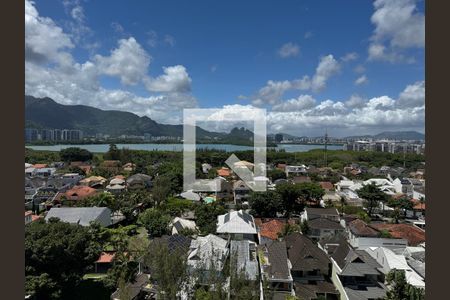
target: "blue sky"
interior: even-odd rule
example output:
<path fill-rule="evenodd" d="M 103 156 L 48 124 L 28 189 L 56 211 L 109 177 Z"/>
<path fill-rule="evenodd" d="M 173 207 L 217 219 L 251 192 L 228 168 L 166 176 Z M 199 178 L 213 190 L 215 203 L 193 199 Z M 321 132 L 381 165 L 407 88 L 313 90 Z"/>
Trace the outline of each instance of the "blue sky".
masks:
<path fill-rule="evenodd" d="M 236 110 L 241 108 L 262 107 L 268 109 L 268 131 L 312 135 L 322 133 L 325 125 L 336 135 L 375 133 L 385 130 L 424 130 L 424 2 L 411 0 L 343 1 L 185 1 L 143 1 L 137 2 L 64 0 L 60 1 L 25 1 L 26 47 L 26 93 L 40 97 L 48 96 L 64 104 L 84 104 L 106 109 L 125 110 L 150 117 L 162 123 L 182 123 L 181 112 L 183 108 L 210 107 Z"/>

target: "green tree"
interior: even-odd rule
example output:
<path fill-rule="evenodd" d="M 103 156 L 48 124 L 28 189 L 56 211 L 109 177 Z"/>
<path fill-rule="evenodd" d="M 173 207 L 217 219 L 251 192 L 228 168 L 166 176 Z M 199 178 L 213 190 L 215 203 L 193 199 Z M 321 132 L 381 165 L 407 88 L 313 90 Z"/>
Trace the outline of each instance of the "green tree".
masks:
<path fill-rule="evenodd" d="M 140 214 L 138 219 L 139 223 L 143 225 L 147 230 L 150 236 L 155 237 L 159 237 L 163 235 L 168 233 L 168 225 L 171 220 L 170 216 L 166 214 L 162 211 L 158 209 L 152 208 L 146 210 L 141 214 Z"/>
<path fill-rule="evenodd" d="M 375 183 L 371 183 L 373 184 L 369 184 L 365 185 L 357 191 L 358 196 L 363 199 L 365 200 L 365 205 L 368 211 L 369 216 L 372 216 L 373 210 L 378 207 L 379 203 L 386 203 L 388 199 L 388 196 L 383 192 L 380 189 Z"/>
<path fill-rule="evenodd" d="M 288 183 L 285 183 L 276 185 L 276 192 L 280 195 L 282 203 L 282 208 L 285 212 L 285 216 L 288 217 L 293 213 L 297 213 L 298 214 L 302 212 L 304 208 L 304 203 L 299 199 L 300 193 L 299 185 Z"/>
<path fill-rule="evenodd" d="M 299 184 L 298 183 L 299 195 L 300 193 L 299 197 L 304 200 L 302 201 L 309 202 L 315 202 L 315 205 L 319 205 L 322 198 L 325 194 L 325 190 L 317 183 L 311 182 L 304 182 Z"/>
<path fill-rule="evenodd" d="M 276 217 L 277 212 L 283 212 L 282 204 L 282 200 L 280 194 L 275 191 L 269 190 L 265 192 L 251 192 L 249 199 L 249 204 L 251 208 L 253 213 L 261 217 Z"/>
<path fill-rule="evenodd" d="M 109 150 L 104 155 L 104 159 L 107 160 L 120 160 L 121 158 L 121 152 L 115 144 L 110 144 L 109 146 Z"/>
<path fill-rule="evenodd" d="M 158 206 L 162 203 L 166 201 L 171 192 L 171 185 L 170 178 L 169 178 L 165 176 L 157 176 L 153 183 L 152 192 L 152 193 L 156 206 Z"/>
<path fill-rule="evenodd" d="M 78 285 L 85 272 L 89 269 L 100 254 L 102 247 L 95 237 L 90 231 L 88 227 L 61 222 L 58 219 L 52 218 L 47 222 L 41 220 L 33 222 L 25 227 L 25 257 L 26 293 L 34 296 L 38 299 L 57 299 L 63 296 L 65 291 Z"/>
<path fill-rule="evenodd" d="M 343 213 L 344 215 L 345 207 L 347 204 L 345 197 L 341 196 L 340 196 L 339 200 L 341 212 L 342 215 Z"/>
<path fill-rule="evenodd" d="M 156 239 L 151 242 L 147 252 L 144 256 L 144 262 L 150 269 L 152 273 L 152 277 L 158 282 L 159 291 L 158 299 L 168 300 L 177 299 L 177 294 L 180 290 L 180 287 L 187 277 L 186 253 L 180 248 L 169 251 L 167 244 L 162 240 Z"/>
<path fill-rule="evenodd" d="M 93 154 L 87 150 L 76 147 L 71 147 L 64 149 L 60 150 L 59 154 L 61 159 L 65 162 L 82 161 L 88 161 L 92 159 L 93 158 Z"/>
<path fill-rule="evenodd" d="M 212 202 L 214 203 L 206 204 L 206 203 L 198 205 L 195 208 L 196 223 L 200 230 L 202 234 L 216 233 L 216 227 L 217 219 L 218 215 L 221 215 L 227 213 L 227 211 L 223 205 L 217 202 Z"/>
<path fill-rule="evenodd" d="M 402 270 L 392 269 L 386 276 L 386 281 L 388 286 L 388 290 L 385 299 L 388 300 L 402 300 L 406 299 L 419 300 L 425 300 L 425 293 L 424 289 L 418 288 L 411 285 L 407 283 L 404 269 Z"/>
<path fill-rule="evenodd" d="M 272 180 L 272 182 L 276 181 L 278 179 L 286 179 L 286 173 L 282 170 L 275 168 L 276 169 L 269 170 L 267 173 L 268 177 Z"/>
<path fill-rule="evenodd" d="M 308 222 L 309 221 L 304 220 L 306 221 L 303 221 L 300 225 L 300 227 L 302 234 L 306 235 L 309 234 L 310 230 L 310 228 Z"/>
<path fill-rule="evenodd" d="M 279 238 L 281 238 L 285 237 L 290 234 L 296 232 L 301 232 L 301 226 L 300 226 L 296 224 L 286 223 L 283 227 L 281 232 L 278 235 Z"/>

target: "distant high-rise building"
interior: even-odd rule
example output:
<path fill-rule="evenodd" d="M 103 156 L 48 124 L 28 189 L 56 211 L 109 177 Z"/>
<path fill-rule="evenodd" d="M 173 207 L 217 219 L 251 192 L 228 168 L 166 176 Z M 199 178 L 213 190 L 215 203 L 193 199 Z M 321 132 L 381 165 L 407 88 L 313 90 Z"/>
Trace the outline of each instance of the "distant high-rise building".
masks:
<path fill-rule="evenodd" d="M 275 141 L 278 142 L 279 142 L 283 141 L 284 137 L 283 138 L 283 134 L 275 134 Z"/>
<path fill-rule="evenodd" d="M 38 140 L 38 130 L 36 129 L 30 128 L 26 128 L 25 131 L 25 142 L 32 142 Z"/>

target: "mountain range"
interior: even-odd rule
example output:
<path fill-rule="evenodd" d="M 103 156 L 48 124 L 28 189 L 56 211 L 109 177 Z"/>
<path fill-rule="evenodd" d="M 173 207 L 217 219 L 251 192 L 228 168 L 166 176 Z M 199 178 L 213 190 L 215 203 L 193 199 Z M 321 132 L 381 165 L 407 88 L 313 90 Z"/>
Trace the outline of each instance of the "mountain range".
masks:
<path fill-rule="evenodd" d="M 103 110 L 89 106 L 83 105 L 64 105 L 56 102 L 52 99 L 47 97 L 41 98 L 25 95 L 25 127 L 41 129 L 75 129 L 82 130 L 85 135 L 94 135 L 98 133 L 106 134 L 112 136 L 131 135 L 142 136 L 146 133 L 156 136 L 164 136 L 183 137 L 183 125 L 179 125 L 161 124 L 145 116 L 141 117 L 135 114 L 129 112 L 112 110 Z M 230 142 L 234 141 L 245 142 L 250 142 L 253 138 L 253 132 L 247 129 L 234 127 L 229 133 L 208 131 L 197 126 L 196 131 L 197 139 L 208 140 L 219 140 L 223 142 Z M 350 136 L 343 139 L 359 139 L 363 138 L 384 139 L 411 140 L 425 140 L 424 134 L 414 131 L 393 131 L 391 132 L 384 132 L 374 135 Z M 282 133 L 285 138 L 290 139 L 297 139 L 300 137 Z M 268 134 L 268 138 L 273 138 L 275 134 Z"/>

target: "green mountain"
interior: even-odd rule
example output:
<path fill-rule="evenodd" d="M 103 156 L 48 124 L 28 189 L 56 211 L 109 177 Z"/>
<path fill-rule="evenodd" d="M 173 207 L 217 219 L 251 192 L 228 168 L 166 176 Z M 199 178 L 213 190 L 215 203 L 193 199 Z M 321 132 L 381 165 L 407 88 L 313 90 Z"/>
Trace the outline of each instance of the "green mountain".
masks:
<path fill-rule="evenodd" d="M 32 96 L 25 96 L 25 122 L 26 127 L 42 129 L 46 128 L 53 129 L 77 129 L 81 130 L 88 135 L 93 135 L 97 133 L 107 134 L 112 136 L 129 135 L 142 135 L 148 133 L 154 136 L 166 136 L 183 137 L 183 125 L 176 125 L 160 124 L 145 116 L 141 117 L 129 112 L 112 110 L 108 111 L 84 105 L 66 105 L 60 104 L 49 98 L 36 98 Z M 197 137 L 204 139 L 223 137 L 223 133 L 210 132 L 197 126 Z"/>

